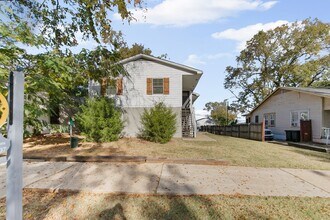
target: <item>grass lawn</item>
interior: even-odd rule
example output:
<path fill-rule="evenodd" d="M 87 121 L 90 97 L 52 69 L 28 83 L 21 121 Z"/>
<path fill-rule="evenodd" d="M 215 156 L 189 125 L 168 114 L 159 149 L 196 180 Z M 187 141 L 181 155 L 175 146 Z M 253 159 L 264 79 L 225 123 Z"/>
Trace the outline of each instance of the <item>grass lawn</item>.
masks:
<path fill-rule="evenodd" d="M 87 155 L 121 155 L 174 158 L 197 159 L 216 159 L 227 160 L 230 165 L 261 167 L 276 167 L 330 170 L 330 154 L 301 149 L 277 144 L 262 142 L 210 134 L 201 134 L 216 140 L 214 141 L 207 141 L 201 137 L 194 140 L 173 139 L 169 143 L 163 144 L 153 143 L 134 138 L 124 138 L 115 142 L 99 144 L 100 143 L 89 143 L 87 142 L 81 143 L 79 148 L 71 149 L 69 145 L 69 136 L 64 136 L 36 137 L 25 140 L 24 149 L 24 155 L 52 156 Z"/>
<path fill-rule="evenodd" d="M 98 194 L 84 193 L 54 193 L 32 192 L 25 189 L 23 198 L 24 210 L 24 219 L 275 219 L 329 219 L 330 213 L 330 199 L 314 198 L 276 197 L 236 196 L 224 196 L 220 195 L 208 196 L 161 196 L 133 195 Z M 0 218 L 5 220 L 5 199 L 0 199 Z"/>

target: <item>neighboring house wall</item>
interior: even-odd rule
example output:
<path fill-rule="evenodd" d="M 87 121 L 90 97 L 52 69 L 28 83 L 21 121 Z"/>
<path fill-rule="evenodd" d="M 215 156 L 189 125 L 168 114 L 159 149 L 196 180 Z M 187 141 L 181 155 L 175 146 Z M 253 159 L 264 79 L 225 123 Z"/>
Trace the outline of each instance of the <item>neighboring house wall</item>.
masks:
<path fill-rule="evenodd" d="M 258 116 L 260 123 L 263 119 L 265 114 L 271 113 L 275 113 L 275 127 L 267 126 L 274 134 L 276 139 L 285 139 L 285 130 L 300 130 L 299 126 L 295 127 L 291 126 L 291 111 L 309 111 L 309 117 L 312 121 L 312 133 L 313 139 L 319 139 L 321 135 L 321 128 L 324 120 L 322 115 L 323 111 L 323 98 L 316 96 L 303 93 L 296 92 L 294 91 L 280 90 L 274 94 L 251 114 L 251 122 L 255 122 L 255 117 Z"/>
<path fill-rule="evenodd" d="M 330 128 L 330 98 L 324 98 L 323 105 L 323 110 L 324 108 L 323 115 L 323 123 L 322 127 Z"/>
<path fill-rule="evenodd" d="M 201 126 L 214 125 L 215 125 L 215 124 L 213 120 L 208 118 L 205 118 L 197 120 L 197 127 L 200 128 Z"/>
<path fill-rule="evenodd" d="M 324 98 L 324 110 L 330 110 L 330 98 Z"/>
<path fill-rule="evenodd" d="M 155 103 L 162 101 L 167 106 L 172 108 L 177 115 L 177 130 L 174 137 L 182 137 L 181 113 L 182 103 L 182 75 L 189 74 L 185 72 L 172 67 L 170 67 L 150 61 L 142 60 L 135 61 L 132 61 L 124 65 L 130 76 L 123 78 L 123 90 L 122 95 L 109 95 L 116 100 L 116 105 L 121 107 L 124 113 L 123 117 L 125 125 L 123 132 L 125 136 L 137 136 L 141 127 L 141 116 L 143 113 L 144 109 L 149 109 L 155 105 Z M 155 94 L 147 95 L 147 78 L 168 78 L 169 82 L 169 94 Z M 95 95 L 100 93 L 100 86 L 96 83 L 90 83 L 90 94 Z"/>

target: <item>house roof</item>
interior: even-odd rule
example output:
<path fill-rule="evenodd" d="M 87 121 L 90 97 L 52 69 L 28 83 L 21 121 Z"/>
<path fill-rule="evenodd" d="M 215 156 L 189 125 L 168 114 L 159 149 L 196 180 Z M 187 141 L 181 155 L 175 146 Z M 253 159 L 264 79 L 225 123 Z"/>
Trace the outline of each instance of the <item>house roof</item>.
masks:
<path fill-rule="evenodd" d="M 277 91 L 282 90 L 292 91 L 299 92 L 311 95 L 314 95 L 319 97 L 323 97 L 330 98 L 330 89 L 324 88 L 318 88 L 300 87 L 280 87 L 275 90 L 269 95 L 258 105 L 247 114 L 246 114 L 242 116 L 246 116 L 250 115 L 257 109 L 272 96 L 277 92 Z"/>
<path fill-rule="evenodd" d="M 161 64 L 175 68 L 188 72 L 194 74 L 202 75 L 203 73 L 201 70 L 191 67 L 181 64 L 170 61 L 152 56 L 143 54 L 139 54 L 125 59 L 119 62 L 122 64 L 128 63 L 134 61 L 142 59 L 142 60 L 146 60 L 155 62 Z"/>
<path fill-rule="evenodd" d="M 195 92 L 193 92 L 192 94 L 193 104 L 195 102 L 200 95 L 201 94 L 199 94 Z"/>

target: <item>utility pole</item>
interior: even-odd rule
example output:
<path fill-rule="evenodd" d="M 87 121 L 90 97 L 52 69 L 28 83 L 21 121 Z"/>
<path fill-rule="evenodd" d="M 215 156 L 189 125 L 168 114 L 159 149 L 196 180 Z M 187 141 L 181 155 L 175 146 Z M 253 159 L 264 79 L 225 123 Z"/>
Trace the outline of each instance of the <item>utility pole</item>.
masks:
<path fill-rule="evenodd" d="M 228 125 L 228 102 L 226 99 L 226 125 Z"/>
<path fill-rule="evenodd" d="M 6 188 L 7 186 L 6 195 L 6 219 L 13 220 L 21 220 L 23 215 L 22 200 L 23 176 L 23 126 L 24 104 L 24 73 L 21 71 L 15 71 L 10 73 L 9 104 L 9 108 L 8 139 L 12 142 L 7 152 L 7 175 Z"/>

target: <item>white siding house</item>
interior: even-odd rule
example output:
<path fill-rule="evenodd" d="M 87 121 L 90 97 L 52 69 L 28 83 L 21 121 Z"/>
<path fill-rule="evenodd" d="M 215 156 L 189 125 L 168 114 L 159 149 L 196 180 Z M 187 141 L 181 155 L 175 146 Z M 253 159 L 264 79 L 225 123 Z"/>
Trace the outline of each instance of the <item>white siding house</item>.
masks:
<path fill-rule="evenodd" d="M 286 136 L 285 130 L 300 130 L 300 120 L 311 120 L 312 128 L 312 140 L 315 142 L 325 143 L 324 128 L 330 128 L 330 89 L 299 88 L 283 87 L 277 89 L 247 115 L 247 121 L 254 123 L 260 123 L 263 119 L 265 122 L 265 126 L 271 130 L 274 134 L 275 139 L 285 140 Z"/>
<path fill-rule="evenodd" d="M 128 77 L 121 77 L 119 85 L 121 91 L 119 94 L 115 92 L 119 88 L 108 88 L 107 95 L 115 99 L 116 105 L 122 107 L 125 126 L 124 131 L 124 135 L 130 137 L 134 137 L 138 135 L 140 127 L 140 118 L 144 110 L 153 107 L 158 102 L 162 101 L 167 106 L 171 107 L 177 115 L 177 131 L 174 137 L 191 136 L 195 136 L 196 131 L 196 127 L 193 103 L 196 97 L 193 96 L 193 92 L 202 74 L 202 71 L 186 66 L 151 56 L 140 54 L 124 60 L 120 62 L 124 67 L 129 75 Z M 90 81 L 89 86 L 89 90 L 90 96 L 94 96 L 100 94 L 100 85 L 94 81 Z"/>

